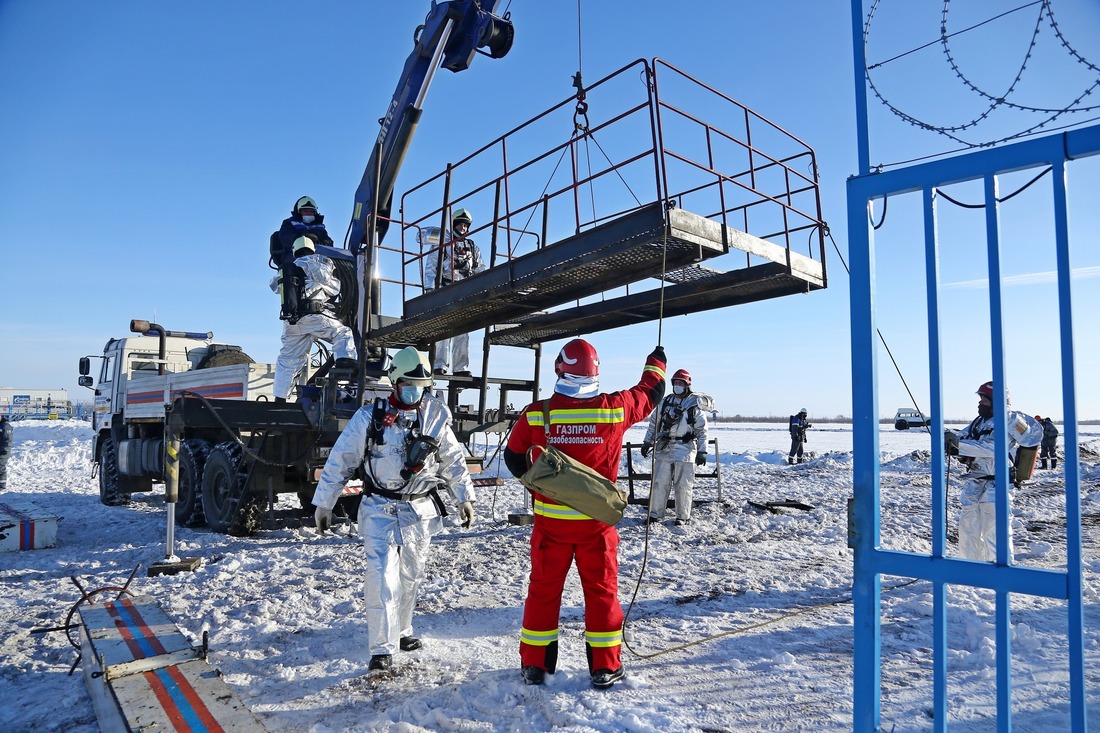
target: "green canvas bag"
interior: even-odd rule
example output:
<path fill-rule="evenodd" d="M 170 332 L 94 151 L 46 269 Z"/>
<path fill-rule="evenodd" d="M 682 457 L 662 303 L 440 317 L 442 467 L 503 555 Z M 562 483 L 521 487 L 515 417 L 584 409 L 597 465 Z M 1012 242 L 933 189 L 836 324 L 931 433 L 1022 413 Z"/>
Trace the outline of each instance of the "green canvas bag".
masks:
<path fill-rule="evenodd" d="M 610 525 L 615 525 L 622 519 L 627 502 L 627 496 L 616 484 L 589 467 L 577 461 L 556 448 L 548 444 L 544 446 L 531 446 L 527 453 L 529 469 L 519 478 L 524 486 L 556 502 L 567 506 L 588 516 Z M 549 400 L 542 402 L 544 421 L 544 433 L 548 436 L 550 427 Z M 532 462 L 530 453 L 537 448 L 542 448 L 540 455 Z"/>

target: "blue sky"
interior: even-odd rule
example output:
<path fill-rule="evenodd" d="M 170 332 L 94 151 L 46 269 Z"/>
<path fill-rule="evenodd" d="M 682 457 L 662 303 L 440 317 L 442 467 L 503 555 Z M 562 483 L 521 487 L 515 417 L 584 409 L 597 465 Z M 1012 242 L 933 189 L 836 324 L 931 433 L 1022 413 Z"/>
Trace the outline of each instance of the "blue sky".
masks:
<path fill-rule="evenodd" d="M 268 289 L 267 239 L 300 194 L 316 198 L 336 239 L 341 238 L 377 127 L 429 2 L 373 3 L 197 2 L 192 3 L 8 1 L 0 9 L 0 200 L 11 213 L 0 293 L 0 386 L 67 389 L 74 400 L 91 396 L 75 384 L 77 358 L 100 352 L 107 338 L 123 336 L 131 318 L 155 319 L 172 329 L 213 331 L 219 340 L 239 344 L 258 361 L 273 361 L 279 349 L 278 303 Z M 584 2 L 581 28 L 584 78 L 591 81 L 638 58 L 662 57 L 776 122 L 816 148 L 824 215 L 846 261 L 845 178 L 857 172 L 849 8 L 844 2 L 752 2 L 705 0 L 684 6 L 644 0 L 632 4 Z M 830 242 L 828 290 L 667 320 L 661 334 L 673 368 L 688 368 L 725 414 L 786 415 L 804 406 L 819 417 L 851 413 L 848 279 Z M 577 3 L 516 0 L 509 5 L 516 28 L 515 46 L 502 61 L 479 57 L 469 71 L 437 77 L 397 187 L 413 185 L 572 93 L 571 79 L 578 66 Z M 1045 238 L 1050 176 L 1003 208 L 1009 293 L 1019 305 L 1009 357 L 1009 383 L 1016 405 L 1030 412 L 1060 415 L 1052 246 Z M 942 210 L 952 227 L 943 271 L 944 293 L 954 318 L 947 329 L 948 417 L 966 417 L 974 412 L 973 390 L 990 376 L 980 213 Z M 919 202 L 890 201 L 886 224 L 877 234 L 881 328 L 924 410 L 927 397 L 920 245 L 909 238 L 919 223 Z M 1100 254 L 1095 244 L 1097 161 L 1080 161 L 1070 170 L 1071 222 L 1073 228 L 1080 415 L 1100 418 L 1100 391 L 1081 376 L 1100 370 L 1093 325 Z M 972 100 L 944 71 L 944 54 L 934 48 L 885 66 L 876 81 L 920 115 L 945 124 L 970 118 Z M 975 77 L 995 88 L 1018 67 L 1035 21 L 1019 14 L 958 39 L 959 62 L 976 64 Z M 872 57 L 880 60 L 937 38 L 942 3 L 881 3 L 872 38 Z M 1053 104 L 1095 76 L 1064 54 L 1049 32 L 1041 38 L 1019 94 Z M 628 387 L 657 338 L 657 323 L 592 336 L 604 362 L 604 388 Z M 954 147 L 948 140 L 915 129 L 876 107 L 872 110 L 872 160 L 887 163 Z M 1052 8 L 1079 52 L 1100 59 L 1100 10 L 1087 0 L 1055 0 Z M 883 359 L 879 402 L 883 415 L 909 403 L 904 387 Z M 1018 4 L 983 2 L 973 17 L 988 17 Z M 976 201 L 977 186 L 959 186 L 953 197 Z M 1006 177 L 1001 191 L 1013 190 L 1031 175 Z"/>

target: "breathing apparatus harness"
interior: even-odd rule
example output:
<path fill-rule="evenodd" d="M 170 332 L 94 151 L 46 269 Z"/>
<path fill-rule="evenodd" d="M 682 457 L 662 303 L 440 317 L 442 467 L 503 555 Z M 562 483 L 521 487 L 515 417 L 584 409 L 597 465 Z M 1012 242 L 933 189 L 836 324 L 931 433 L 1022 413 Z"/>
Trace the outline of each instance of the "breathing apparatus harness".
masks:
<path fill-rule="evenodd" d="M 448 516 L 445 506 L 435 486 L 425 492 L 414 494 L 382 488 L 376 479 L 371 464 L 371 445 L 385 445 L 385 430 L 395 424 L 403 411 L 395 404 L 395 400 L 388 397 L 379 397 L 374 401 L 363 459 L 359 471 L 363 481 L 363 497 L 377 495 L 391 500 L 408 501 L 429 495 L 443 516 Z M 404 482 L 402 489 L 406 488 L 414 477 L 423 469 L 428 459 L 438 451 L 440 440 L 421 431 L 422 419 L 418 405 L 414 422 L 406 427 L 405 440 L 405 464 L 399 473 Z"/>

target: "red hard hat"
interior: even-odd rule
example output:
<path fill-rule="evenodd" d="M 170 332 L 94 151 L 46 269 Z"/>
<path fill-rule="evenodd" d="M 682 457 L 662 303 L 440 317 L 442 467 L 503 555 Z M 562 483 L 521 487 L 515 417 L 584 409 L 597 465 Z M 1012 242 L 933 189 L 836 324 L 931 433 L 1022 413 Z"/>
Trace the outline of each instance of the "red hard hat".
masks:
<path fill-rule="evenodd" d="M 583 339 L 574 339 L 565 345 L 559 353 L 555 361 L 555 372 L 558 376 L 565 374 L 584 377 L 594 377 L 599 375 L 599 360 L 598 355 L 594 347 Z"/>
<path fill-rule="evenodd" d="M 671 378 L 671 382 L 680 381 L 684 382 L 689 388 L 693 382 L 690 374 L 686 369 L 680 369 L 675 372 Z"/>
<path fill-rule="evenodd" d="M 976 394 L 988 397 L 992 402 L 993 398 L 993 381 L 988 381 L 980 386 L 976 393 Z M 1009 392 L 1006 388 L 1005 393 L 1006 403 L 1011 406 L 1011 397 Z"/>

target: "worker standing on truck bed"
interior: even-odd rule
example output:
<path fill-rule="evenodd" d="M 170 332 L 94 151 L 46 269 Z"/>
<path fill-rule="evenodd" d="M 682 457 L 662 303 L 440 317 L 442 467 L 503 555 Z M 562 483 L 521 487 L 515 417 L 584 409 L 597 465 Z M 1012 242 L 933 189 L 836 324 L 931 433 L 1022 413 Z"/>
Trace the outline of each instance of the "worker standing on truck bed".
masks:
<path fill-rule="evenodd" d="M 309 196 L 303 196 L 297 201 L 291 217 L 284 221 L 279 233 L 279 241 L 294 259 L 287 263 L 284 253 L 280 262 L 280 273 L 271 280 L 271 290 L 281 293 L 284 299 L 282 346 L 276 365 L 273 390 L 276 401 L 285 401 L 290 396 L 296 376 L 307 366 L 310 349 L 317 340 L 331 343 L 337 367 L 356 368 L 358 355 L 352 330 L 336 318 L 336 305 L 341 295 L 341 287 L 331 260 L 316 253 L 316 244 L 332 244 L 315 203 Z M 288 244 L 283 241 L 295 234 L 299 235 Z M 287 290 L 295 290 L 293 298 L 287 298 Z M 289 309 L 285 306 L 289 301 L 295 305 Z"/>
<path fill-rule="evenodd" d="M 332 523 L 333 509 L 346 483 L 358 472 L 363 478 L 363 492 L 357 520 L 367 559 L 364 575 L 365 616 L 371 657 L 368 670 L 386 670 L 392 667 L 392 656 L 397 650 L 414 651 L 423 645 L 413 634 L 412 618 L 419 586 L 425 578 L 427 558 L 432 536 L 441 531 L 446 513 L 438 490 L 445 487 L 457 506 L 463 526 L 469 526 L 473 519 L 474 486 L 466 466 L 464 450 L 450 427 L 450 413 L 442 402 L 427 392 L 433 381 L 426 354 L 408 346 L 394 355 L 388 374 L 394 389 L 388 398 L 380 398 L 358 410 L 335 443 L 327 459 L 313 498 L 317 527 L 322 532 Z"/>

